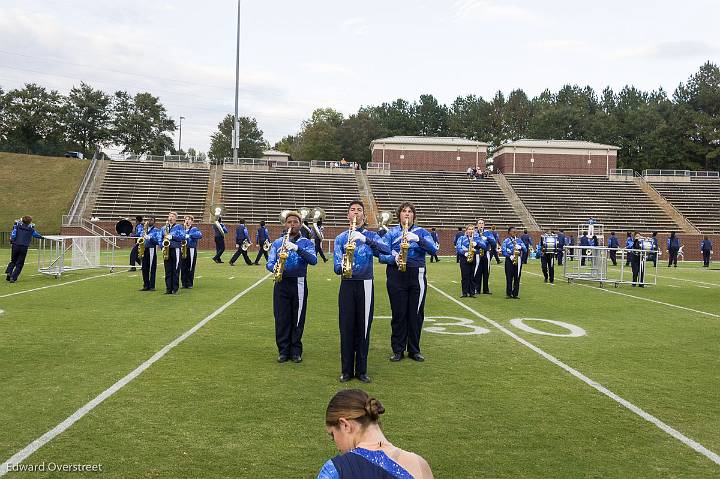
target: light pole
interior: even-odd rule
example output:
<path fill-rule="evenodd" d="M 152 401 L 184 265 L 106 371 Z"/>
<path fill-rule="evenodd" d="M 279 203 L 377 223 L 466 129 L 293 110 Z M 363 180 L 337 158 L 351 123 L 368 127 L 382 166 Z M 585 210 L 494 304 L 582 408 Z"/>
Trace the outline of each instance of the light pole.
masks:
<path fill-rule="evenodd" d="M 181 150 L 182 132 L 182 120 L 186 118 L 184 116 L 180 116 L 179 121 L 179 133 L 178 152 L 182 151 Z"/>
<path fill-rule="evenodd" d="M 240 41 L 240 24 L 241 0 L 238 0 L 237 30 L 236 51 L 236 74 L 235 97 L 235 110 L 233 128 L 233 164 L 237 164 L 238 156 L 238 151 L 237 147 L 238 143 L 238 106 L 239 84 L 239 63 Z"/>

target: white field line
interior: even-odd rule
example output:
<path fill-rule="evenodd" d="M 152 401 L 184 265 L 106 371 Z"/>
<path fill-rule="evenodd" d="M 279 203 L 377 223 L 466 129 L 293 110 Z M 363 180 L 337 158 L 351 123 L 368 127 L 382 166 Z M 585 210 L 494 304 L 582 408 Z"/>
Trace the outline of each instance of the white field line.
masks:
<path fill-rule="evenodd" d="M 680 288 L 680 286 L 672 285 L 666 285 L 667 287 L 676 288 Z"/>
<path fill-rule="evenodd" d="M 220 314 L 250 291 L 260 284 L 270 276 L 269 273 L 247 288 L 239 293 L 202 320 L 190 329 L 168 344 L 139 366 L 79 409 L 69 417 L 18 452 L 0 466 L 0 476 L 5 475 L 9 470 L 10 465 L 19 464 L 40 448 L 72 426 L 76 422 L 137 377 L 174 348 Z"/>
<path fill-rule="evenodd" d="M 614 393 L 605 387 L 536 346 L 522 338 L 495 321 L 490 319 L 433 285 L 429 286 L 451 301 L 482 319 L 497 329 L 533 351 L 570 374 L 618 403 L 684 444 L 720 466 L 720 455 L 708 449 L 702 445 L 684 435 L 664 422 Z"/>
<path fill-rule="evenodd" d="M 118 274 L 121 272 L 117 271 L 115 272 L 93 276 L 70 281 L 59 283 L 54 284 L 36 288 L 6 294 L 0 296 L 0 298 L 4 298 L 17 295 L 58 287 L 80 282 L 109 276 Z"/>
<path fill-rule="evenodd" d="M 669 279 L 673 280 L 689 282 L 699 284 L 711 286 L 720 287 L 720 284 L 693 280 L 680 278 L 657 275 L 658 278 Z"/>
<path fill-rule="evenodd" d="M 720 318 L 719 314 L 712 313 L 678 305 L 629 294 L 616 291 L 606 288 L 601 288 L 590 285 L 583 284 L 578 282 L 573 282 L 574 285 L 592 289 L 598 291 L 603 291 L 607 293 L 615 294 L 627 297 L 649 302 L 675 308 L 700 314 L 716 318 Z M 540 274 L 529 272 L 525 272 L 528 274 L 537 276 L 541 276 Z"/>

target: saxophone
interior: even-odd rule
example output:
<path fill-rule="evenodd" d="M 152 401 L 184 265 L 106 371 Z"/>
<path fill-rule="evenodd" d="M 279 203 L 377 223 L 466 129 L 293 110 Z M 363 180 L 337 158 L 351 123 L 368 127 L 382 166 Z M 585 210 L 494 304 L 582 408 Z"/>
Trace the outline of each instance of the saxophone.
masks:
<path fill-rule="evenodd" d="M 356 230 L 357 224 L 357 218 L 353 216 L 351 227 L 348 234 L 348 238 L 347 242 L 345 246 L 345 252 L 342 257 L 342 278 L 346 279 L 350 279 L 352 276 L 352 269 L 354 261 L 355 248 L 356 248 L 355 242 L 351 240 L 352 233 Z"/>
<path fill-rule="evenodd" d="M 170 236 L 171 238 L 169 223 L 164 226 L 164 237 L 162 245 L 162 250 L 163 258 L 165 261 L 169 260 L 169 256 Z"/>
<path fill-rule="evenodd" d="M 409 221 L 407 218 L 403 227 L 401 240 L 400 245 L 400 252 L 398 255 L 397 262 L 398 268 L 400 272 L 405 272 L 407 269 L 407 256 L 409 247 L 409 243 L 407 239 L 407 235 L 409 228 Z"/>
<path fill-rule="evenodd" d="M 148 230 L 148 226 L 149 222 L 147 220 L 144 224 L 143 235 L 137 239 L 136 243 L 138 247 L 138 259 L 142 259 L 144 255 L 145 249 L 145 240 L 144 235 L 149 234 Z"/>
<path fill-rule="evenodd" d="M 187 240 L 183 240 L 181 244 L 181 258 L 185 259 L 188 255 L 188 242 Z M 190 229 L 185 230 L 185 234 L 189 234 Z"/>
<path fill-rule="evenodd" d="M 513 251 L 512 263 L 514 266 L 518 265 L 520 254 L 521 248 L 517 245 L 517 240 L 513 240 L 514 252 Z"/>
<path fill-rule="evenodd" d="M 274 282 L 278 282 L 282 281 L 284 271 L 285 267 L 285 263 L 289 255 L 287 248 L 287 244 L 291 230 L 292 229 L 288 228 L 277 254 L 278 258 L 273 270 L 273 275 Z"/>
<path fill-rule="evenodd" d="M 473 263 L 475 259 L 475 255 L 476 253 L 475 249 L 476 245 L 473 235 L 472 234 L 469 238 L 469 246 L 467 259 L 467 263 Z"/>

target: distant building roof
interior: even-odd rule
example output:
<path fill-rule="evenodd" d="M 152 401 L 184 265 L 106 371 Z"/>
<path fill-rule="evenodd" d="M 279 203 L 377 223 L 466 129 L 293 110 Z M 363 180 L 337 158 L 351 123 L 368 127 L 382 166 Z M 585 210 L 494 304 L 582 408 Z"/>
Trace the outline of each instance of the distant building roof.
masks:
<path fill-rule="evenodd" d="M 291 155 L 287 153 L 275 150 L 267 150 L 263 151 L 263 156 L 283 156 L 290 157 Z"/>
<path fill-rule="evenodd" d="M 619 150 L 620 148 L 616 146 L 584 141 L 572 140 L 558 140 L 521 139 L 500 145 L 499 149 L 507 147 L 540 148 L 555 148 L 578 149 L 602 149 Z"/>
<path fill-rule="evenodd" d="M 371 143 L 371 148 L 379 144 L 400 144 L 423 145 L 461 146 L 476 146 L 487 147 L 488 143 L 481 142 L 459 137 L 440 137 L 418 136 L 396 136 L 392 137 L 384 138 L 373 140 Z"/>

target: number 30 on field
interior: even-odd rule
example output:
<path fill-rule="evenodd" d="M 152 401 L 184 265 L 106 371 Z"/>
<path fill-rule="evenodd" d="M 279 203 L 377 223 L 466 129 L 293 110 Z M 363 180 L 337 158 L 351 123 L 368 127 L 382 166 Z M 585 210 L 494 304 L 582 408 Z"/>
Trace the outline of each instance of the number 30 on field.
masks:
<path fill-rule="evenodd" d="M 586 332 L 583 328 L 569 323 L 553 320 L 538 318 L 515 318 L 510 320 L 510 324 L 515 327 L 529 333 L 543 335 L 558 337 L 568 337 L 568 338 L 585 336 Z M 458 335 L 478 335 L 490 333 L 489 329 L 475 325 L 471 319 L 465 318 L 446 316 L 427 316 L 424 321 L 432 324 L 422 328 L 426 331 L 432 333 Z M 567 330 L 567 333 L 553 333 L 540 330 L 528 325 L 527 322 L 541 322 L 548 323 Z"/>

